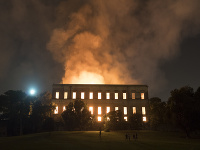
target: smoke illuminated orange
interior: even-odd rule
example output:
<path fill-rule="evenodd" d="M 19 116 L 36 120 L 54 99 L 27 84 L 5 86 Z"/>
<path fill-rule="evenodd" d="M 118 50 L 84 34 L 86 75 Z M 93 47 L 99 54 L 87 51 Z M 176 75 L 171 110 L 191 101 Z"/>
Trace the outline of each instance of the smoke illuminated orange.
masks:
<path fill-rule="evenodd" d="M 84 71 L 83 71 L 78 75 L 80 76 L 73 76 L 71 80 L 71 83 L 74 84 L 103 84 L 105 83 L 104 80 L 103 76 L 100 75 L 96 73 Z M 64 81 L 63 81 L 64 83 L 66 82 Z"/>

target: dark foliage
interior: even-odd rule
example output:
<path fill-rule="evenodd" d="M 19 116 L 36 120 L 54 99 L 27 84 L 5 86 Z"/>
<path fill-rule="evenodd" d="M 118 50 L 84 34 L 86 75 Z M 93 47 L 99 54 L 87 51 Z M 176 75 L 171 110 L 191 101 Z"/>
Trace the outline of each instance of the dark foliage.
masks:
<path fill-rule="evenodd" d="M 168 101 L 167 104 L 167 109 L 169 121 L 179 128 L 183 130 L 186 133 L 187 137 L 190 137 L 190 133 L 193 131 L 198 130 L 200 129 L 200 108 L 199 110 L 200 103 L 199 94 L 200 90 L 199 87 L 195 93 L 194 94 L 193 88 L 189 87 L 190 86 L 186 86 L 179 89 L 175 89 L 171 91 L 171 96 Z"/>
<path fill-rule="evenodd" d="M 89 127 L 92 120 L 91 119 L 91 115 L 86 106 L 84 102 L 80 100 L 76 100 L 74 103 L 70 102 L 66 108 L 66 110 L 62 113 L 62 117 L 65 123 L 65 126 L 67 130 L 85 130 Z"/>
<path fill-rule="evenodd" d="M 150 98 L 149 103 L 149 117 L 150 115 L 149 119 L 150 125 L 151 128 L 156 130 L 159 126 L 165 123 L 166 117 L 166 103 L 161 101 L 161 99 L 157 97 L 152 97 L 154 98 Z"/>

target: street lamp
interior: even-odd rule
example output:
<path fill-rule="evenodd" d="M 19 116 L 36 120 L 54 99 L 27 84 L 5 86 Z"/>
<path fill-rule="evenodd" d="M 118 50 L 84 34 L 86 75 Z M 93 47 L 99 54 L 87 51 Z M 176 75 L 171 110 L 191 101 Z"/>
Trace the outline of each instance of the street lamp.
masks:
<path fill-rule="evenodd" d="M 35 95 L 36 92 L 35 89 L 30 89 L 29 93 L 31 94 L 29 95 L 33 95 L 31 96 Z"/>

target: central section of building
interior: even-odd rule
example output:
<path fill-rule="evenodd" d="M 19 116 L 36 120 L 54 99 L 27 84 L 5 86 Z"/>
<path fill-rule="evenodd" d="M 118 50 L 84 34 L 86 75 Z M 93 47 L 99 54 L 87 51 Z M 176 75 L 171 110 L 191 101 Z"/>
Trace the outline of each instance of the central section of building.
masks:
<path fill-rule="evenodd" d="M 56 109 L 54 111 L 55 116 L 59 117 L 69 103 L 69 102 L 73 102 L 76 100 L 82 100 L 87 106 L 92 115 L 96 115 L 95 116 L 98 122 L 103 120 L 103 115 L 110 112 L 111 111 L 115 111 L 119 110 L 123 113 L 125 122 L 126 121 L 128 121 L 129 117 L 137 113 L 142 114 L 143 118 L 143 121 L 147 121 L 147 117 L 146 117 L 148 106 L 148 86 L 146 85 L 124 85 L 104 84 L 53 84 L 52 97 L 52 102 L 56 105 Z"/>

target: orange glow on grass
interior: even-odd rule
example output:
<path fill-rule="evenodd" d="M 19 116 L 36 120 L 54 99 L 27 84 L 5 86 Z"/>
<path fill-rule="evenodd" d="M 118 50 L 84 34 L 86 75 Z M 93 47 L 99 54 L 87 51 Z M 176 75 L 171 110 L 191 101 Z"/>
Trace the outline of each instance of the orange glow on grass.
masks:
<path fill-rule="evenodd" d="M 71 82 L 74 84 L 104 84 L 104 80 L 103 76 L 99 75 L 100 74 L 84 71 L 83 71 L 78 75 L 80 76 L 73 76 Z"/>

